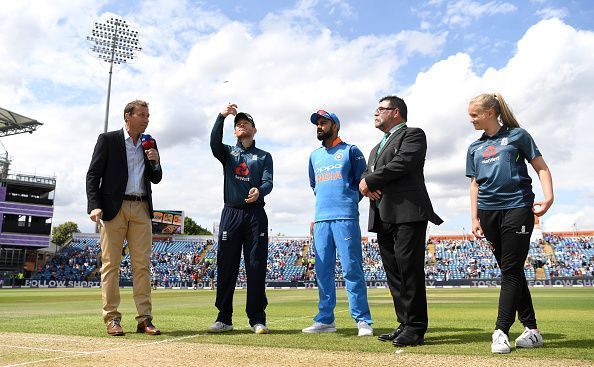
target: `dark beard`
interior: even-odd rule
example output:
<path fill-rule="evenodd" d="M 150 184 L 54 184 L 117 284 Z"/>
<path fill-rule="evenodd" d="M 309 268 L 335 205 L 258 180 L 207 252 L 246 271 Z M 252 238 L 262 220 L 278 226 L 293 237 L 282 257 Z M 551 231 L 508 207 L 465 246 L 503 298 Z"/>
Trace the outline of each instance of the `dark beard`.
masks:
<path fill-rule="evenodd" d="M 322 141 L 331 137 L 332 135 L 332 131 L 324 132 L 322 131 L 317 133 L 317 139 L 320 141 Z"/>

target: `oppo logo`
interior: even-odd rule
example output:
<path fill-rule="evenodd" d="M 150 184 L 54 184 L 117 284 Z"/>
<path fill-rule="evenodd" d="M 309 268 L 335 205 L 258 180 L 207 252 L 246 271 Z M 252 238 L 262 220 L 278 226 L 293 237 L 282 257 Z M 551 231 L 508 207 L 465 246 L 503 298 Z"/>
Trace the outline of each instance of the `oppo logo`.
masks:
<path fill-rule="evenodd" d="M 342 164 L 338 163 L 337 164 L 333 164 L 326 166 L 316 168 L 315 171 L 316 173 L 320 173 L 327 172 L 335 170 L 342 168 Z"/>

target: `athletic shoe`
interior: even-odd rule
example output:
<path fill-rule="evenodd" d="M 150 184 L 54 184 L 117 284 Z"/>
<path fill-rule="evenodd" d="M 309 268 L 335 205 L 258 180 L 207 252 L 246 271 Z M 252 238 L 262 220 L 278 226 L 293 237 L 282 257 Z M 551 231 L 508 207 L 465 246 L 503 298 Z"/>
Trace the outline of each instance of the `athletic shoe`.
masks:
<path fill-rule="evenodd" d="M 358 331 L 358 336 L 373 336 L 373 328 L 368 324 L 364 321 L 360 321 L 357 323 Z"/>
<path fill-rule="evenodd" d="M 491 352 L 499 354 L 506 354 L 511 352 L 511 348 L 509 342 L 508 336 L 504 332 L 499 329 L 494 331 L 492 337 L 492 341 Z"/>
<path fill-rule="evenodd" d="M 304 333 L 317 333 L 332 332 L 336 332 L 336 328 L 334 322 L 330 324 L 324 324 L 319 322 L 315 322 L 312 326 L 302 329 L 303 334 Z"/>
<path fill-rule="evenodd" d="M 251 327 L 251 330 L 256 334 L 265 334 L 269 333 L 269 329 L 266 325 L 258 323 Z"/>
<path fill-rule="evenodd" d="M 218 333 L 225 332 L 233 330 L 233 325 L 228 325 L 222 322 L 218 321 L 215 322 L 215 323 L 208 328 L 207 332 L 212 333 Z"/>
<path fill-rule="evenodd" d="M 543 346 L 543 338 L 538 329 L 530 329 L 526 327 L 523 333 L 515 340 L 515 344 L 516 348 L 534 348 Z"/>

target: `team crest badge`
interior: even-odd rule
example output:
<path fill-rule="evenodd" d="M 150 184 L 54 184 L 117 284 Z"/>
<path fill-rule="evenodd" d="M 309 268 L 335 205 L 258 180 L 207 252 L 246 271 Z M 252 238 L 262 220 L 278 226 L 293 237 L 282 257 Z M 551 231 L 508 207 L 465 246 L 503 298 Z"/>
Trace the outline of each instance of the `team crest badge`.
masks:
<path fill-rule="evenodd" d="M 334 159 L 338 161 L 342 160 L 343 156 L 343 153 L 342 152 L 338 152 L 334 155 Z"/>

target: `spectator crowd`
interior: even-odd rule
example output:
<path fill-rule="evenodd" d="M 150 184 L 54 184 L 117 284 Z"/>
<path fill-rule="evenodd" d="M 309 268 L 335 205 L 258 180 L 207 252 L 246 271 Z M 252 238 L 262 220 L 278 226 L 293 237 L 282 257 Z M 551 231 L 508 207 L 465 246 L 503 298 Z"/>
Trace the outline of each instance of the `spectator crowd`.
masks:
<path fill-rule="evenodd" d="M 151 274 L 154 287 L 168 287 L 182 283 L 196 286 L 200 282 L 211 284 L 216 278 L 216 258 L 217 244 L 210 241 L 187 241 L 168 240 L 154 242 L 151 260 Z M 425 271 L 427 280 L 445 281 L 460 279 L 495 279 L 502 276 L 486 240 L 463 240 L 429 239 L 425 254 Z M 525 266 L 525 273 L 528 279 L 535 279 L 537 269 L 543 269 L 545 279 L 560 277 L 594 277 L 594 237 L 584 236 L 561 237 L 548 234 L 543 240 L 531 243 L 529 254 Z M 85 238 L 74 240 L 44 265 L 40 265 L 33 279 L 42 280 L 100 281 L 99 247 L 98 238 Z M 307 239 L 276 239 L 269 244 L 267 280 L 272 281 L 315 281 L 315 245 Z M 367 281 L 385 281 L 386 276 L 382 264 L 376 239 L 362 242 L 364 274 Z M 132 281 L 132 268 L 126 244 L 123 245 L 120 276 L 123 281 Z M 238 282 L 246 282 L 242 258 Z M 337 260 L 336 279 L 342 280 L 342 268 Z"/>

